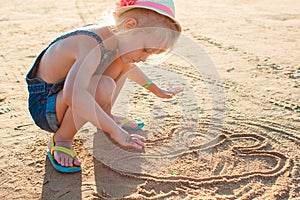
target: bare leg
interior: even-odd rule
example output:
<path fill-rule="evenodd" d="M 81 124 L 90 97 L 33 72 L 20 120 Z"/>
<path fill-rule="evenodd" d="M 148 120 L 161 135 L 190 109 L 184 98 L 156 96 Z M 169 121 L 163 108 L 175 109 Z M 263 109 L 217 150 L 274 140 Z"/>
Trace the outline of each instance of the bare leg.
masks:
<path fill-rule="evenodd" d="M 61 90 L 57 97 L 56 110 L 57 108 L 57 117 L 60 124 L 60 128 L 58 130 L 55 134 L 55 138 L 54 138 L 56 146 L 62 146 L 67 148 L 72 149 L 72 145 L 73 139 L 78 130 L 87 122 L 80 117 L 65 103 L 63 99 L 63 94 Z M 98 103 L 102 108 L 106 108 L 111 103 L 113 95 L 115 91 L 116 85 L 114 81 L 109 77 L 105 76 L 99 77 L 101 76 L 94 76 L 91 81 L 89 92 L 94 96 Z M 61 165 L 67 167 L 75 165 L 80 165 L 81 163 L 76 156 L 73 160 L 69 155 L 55 150 L 54 155 L 55 160 Z M 47 148 L 51 149 L 51 139 Z"/>
<path fill-rule="evenodd" d="M 127 77 L 127 73 L 123 73 L 117 81 L 116 79 L 116 89 L 112 99 L 112 106 L 113 106 L 118 96 L 126 81 L 128 76 Z"/>
<path fill-rule="evenodd" d="M 111 105 L 110 110 L 109 112 L 111 113 L 111 110 L 120 92 L 126 81 L 128 77 L 127 72 L 124 72 L 117 81 L 116 84 L 116 90 L 113 96 L 112 102 Z M 115 122 L 118 124 L 121 124 L 123 122 L 124 118 L 125 117 L 117 116 L 111 114 Z M 137 122 L 133 120 L 134 121 L 128 121 L 126 124 L 126 126 L 134 128 L 138 126 Z"/>
<path fill-rule="evenodd" d="M 103 96 L 101 95 L 101 91 L 96 91 L 96 93 L 95 98 L 98 104 L 101 105 L 102 109 L 118 124 L 121 125 L 122 121 L 123 121 L 124 117 L 120 117 L 118 116 L 112 115 L 112 108 L 120 92 L 126 81 L 127 77 L 127 72 L 123 72 L 123 73 L 116 81 L 116 86 L 113 93 L 112 92 L 112 96 L 109 102 L 106 103 L 106 105 L 103 104 L 104 100 L 103 101 Z M 126 123 L 126 127 L 127 126 L 134 128 L 138 126 L 137 122 L 135 121 L 129 121 Z M 100 90 L 102 89 L 98 87 L 97 90 L 100 89 Z M 114 81 L 112 78 L 111 81 Z M 107 102 L 107 97 L 106 100 Z"/>

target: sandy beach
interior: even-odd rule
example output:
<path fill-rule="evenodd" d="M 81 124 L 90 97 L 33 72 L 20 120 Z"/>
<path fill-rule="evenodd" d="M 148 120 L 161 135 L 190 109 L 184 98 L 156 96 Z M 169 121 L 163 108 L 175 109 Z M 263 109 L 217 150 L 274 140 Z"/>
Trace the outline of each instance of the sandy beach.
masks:
<path fill-rule="evenodd" d="M 86 25 L 109 21 L 108 14 L 114 7 L 112 0 L 94 1 L 89 0 L 35 1 L 0 1 L 0 68 L 0 199 L 71 199 L 209 199 L 224 200 L 245 199 L 271 200 L 300 199 L 300 22 L 300 0 L 280 0 L 222 0 L 193 0 L 189 1 L 175 0 L 177 17 L 183 27 L 183 33 L 174 52 L 139 65 L 160 87 L 167 88 L 173 85 L 184 87 L 184 91 L 174 99 L 168 101 L 157 98 L 146 90 L 130 81 L 126 83 L 114 108 L 114 113 L 141 119 L 145 122 L 145 127 L 137 133 L 147 137 L 147 145 L 142 153 L 119 147 L 103 132 L 88 124 L 81 129 L 75 139 L 74 146 L 82 163 L 82 172 L 74 174 L 61 174 L 52 167 L 46 155 L 47 145 L 50 134 L 38 128 L 32 120 L 27 109 L 27 92 L 25 76 L 40 51 L 59 35 Z"/>

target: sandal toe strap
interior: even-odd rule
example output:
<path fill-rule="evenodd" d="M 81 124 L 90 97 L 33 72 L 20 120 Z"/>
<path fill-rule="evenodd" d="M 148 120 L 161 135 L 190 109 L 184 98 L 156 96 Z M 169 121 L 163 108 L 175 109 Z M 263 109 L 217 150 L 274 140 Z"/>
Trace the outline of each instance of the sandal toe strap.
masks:
<path fill-rule="evenodd" d="M 128 123 L 129 122 L 131 121 L 127 118 L 124 118 L 121 123 L 122 126 Z"/>
<path fill-rule="evenodd" d="M 59 151 L 69 155 L 73 158 L 76 156 L 76 152 L 74 150 L 59 146 L 53 146 L 51 150 L 51 154 L 53 154 L 53 151 Z"/>

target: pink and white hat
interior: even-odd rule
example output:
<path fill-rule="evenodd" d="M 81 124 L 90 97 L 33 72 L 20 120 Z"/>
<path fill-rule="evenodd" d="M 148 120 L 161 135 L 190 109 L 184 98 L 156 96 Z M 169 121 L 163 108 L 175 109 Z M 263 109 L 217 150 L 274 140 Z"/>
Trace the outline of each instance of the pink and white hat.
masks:
<path fill-rule="evenodd" d="M 181 32 L 182 28 L 180 23 L 175 19 L 175 8 L 173 0 L 117 0 L 117 7 L 115 10 L 116 13 L 120 14 L 131 9 L 136 8 L 141 8 L 148 9 L 152 10 L 169 18 L 176 23 L 179 32 Z"/>

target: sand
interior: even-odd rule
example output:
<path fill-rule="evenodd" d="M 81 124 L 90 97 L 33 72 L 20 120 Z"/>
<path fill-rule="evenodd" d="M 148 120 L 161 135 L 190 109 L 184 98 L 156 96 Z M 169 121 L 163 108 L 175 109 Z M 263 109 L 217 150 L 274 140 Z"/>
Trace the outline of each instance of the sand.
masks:
<path fill-rule="evenodd" d="M 61 1 L 0 1 L 0 24 L 2 28 L 0 35 L 0 160 L 0 199 L 184 199 L 300 199 L 300 89 L 300 1 L 294 0 L 281 1 L 277 0 L 270 1 L 228 0 L 176 1 L 177 15 L 183 26 L 183 35 L 173 54 L 139 65 L 163 89 L 173 85 L 182 86 L 186 89 L 174 99 L 167 101 L 160 99 L 132 82 L 127 82 L 113 111 L 122 115 L 128 115 L 142 119 L 146 124 L 143 130 L 136 132 L 148 138 L 147 145 L 142 153 L 119 147 L 103 132 L 88 124 L 81 129 L 74 142 L 75 148 L 84 165 L 81 173 L 71 174 L 62 174 L 55 171 L 46 156 L 47 142 L 50 134 L 39 129 L 32 121 L 27 110 L 27 95 L 25 76 L 39 52 L 53 39 L 63 33 L 82 26 L 100 21 L 113 6 L 112 1 L 106 0 L 99 3 L 91 0 Z"/>

